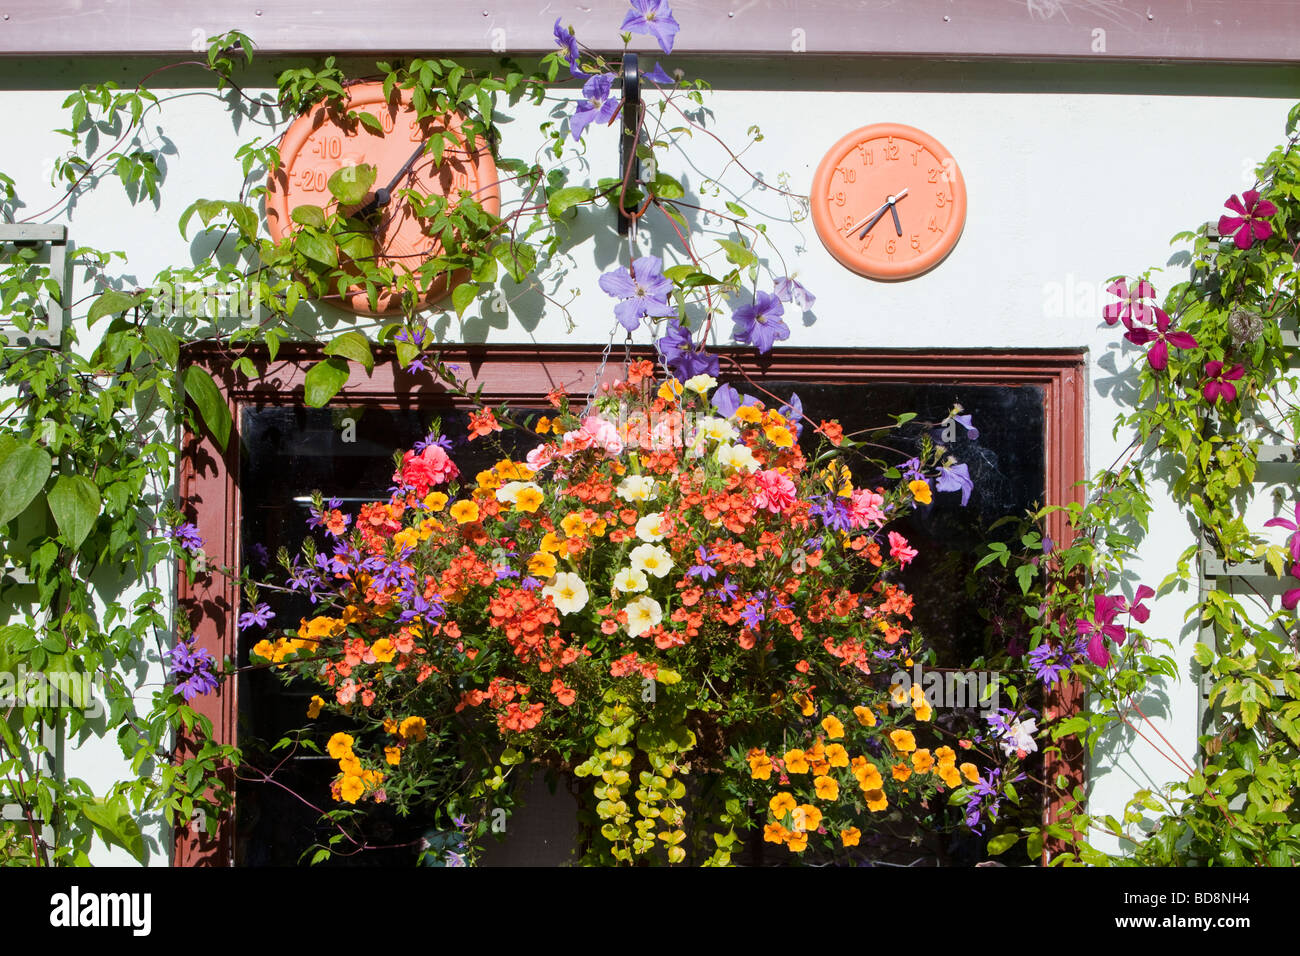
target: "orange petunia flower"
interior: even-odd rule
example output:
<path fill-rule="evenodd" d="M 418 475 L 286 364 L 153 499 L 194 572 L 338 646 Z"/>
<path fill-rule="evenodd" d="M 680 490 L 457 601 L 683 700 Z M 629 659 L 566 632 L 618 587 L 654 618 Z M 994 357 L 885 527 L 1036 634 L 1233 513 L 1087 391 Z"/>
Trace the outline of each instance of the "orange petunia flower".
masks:
<path fill-rule="evenodd" d="M 842 723 L 836 716 L 829 715 L 821 721 L 821 725 L 826 732 L 829 738 L 833 740 L 839 739 L 844 736 L 844 728 Z"/>
<path fill-rule="evenodd" d="M 935 762 L 929 749 L 921 749 L 913 753 L 911 757 L 912 766 L 916 773 L 921 774 L 928 773 L 933 767 Z"/>
<path fill-rule="evenodd" d="M 839 796 L 839 784 L 834 778 L 827 776 L 817 776 L 814 781 L 815 792 L 820 799 L 832 801 L 837 800 Z"/>
<path fill-rule="evenodd" d="M 840 831 L 841 840 L 844 847 L 859 846 L 861 831 L 856 827 L 851 827 Z"/>
<path fill-rule="evenodd" d="M 796 808 L 797 804 L 793 797 L 789 792 L 781 791 L 769 800 L 769 809 L 775 818 L 779 820 L 783 818 Z"/>
<path fill-rule="evenodd" d="M 786 752 L 784 757 L 786 768 L 788 773 L 797 774 L 809 773 L 809 765 L 806 758 L 805 752 L 801 749 L 793 749 Z"/>
<path fill-rule="evenodd" d="M 889 733 L 890 740 L 896 750 L 906 753 L 916 750 L 916 744 L 914 736 L 909 730 L 897 729 Z"/>
<path fill-rule="evenodd" d="M 854 708 L 854 713 L 862 726 L 867 727 L 872 727 L 876 725 L 877 721 L 875 714 L 869 707 L 859 705 Z"/>

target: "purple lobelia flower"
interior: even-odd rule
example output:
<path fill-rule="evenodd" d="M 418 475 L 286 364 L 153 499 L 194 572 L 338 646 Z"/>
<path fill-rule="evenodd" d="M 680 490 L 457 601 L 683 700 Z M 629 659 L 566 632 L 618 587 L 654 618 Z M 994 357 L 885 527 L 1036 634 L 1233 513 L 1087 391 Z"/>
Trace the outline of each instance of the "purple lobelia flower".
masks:
<path fill-rule="evenodd" d="M 204 648 L 195 648 L 193 639 L 186 641 L 180 641 L 165 654 L 169 662 L 176 693 L 180 693 L 187 703 L 197 696 L 207 694 L 218 689 L 218 680 L 213 670 L 216 663 L 215 658 Z"/>
<path fill-rule="evenodd" d="M 170 530 L 170 535 L 177 540 L 185 551 L 193 554 L 201 550 L 203 546 L 203 540 L 199 533 L 196 525 L 188 521 Z"/>
<path fill-rule="evenodd" d="M 620 27 L 621 31 L 639 34 L 652 35 L 656 40 L 665 54 L 671 53 L 675 37 L 681 27 L 674 18 L 667 0 L 632 0 L 631 7 Z"/>
<path fill-rule="evenodd" d="M 620 267 L 603 274 L 598 281 L 599 286 L 610 295 L 621 300 L 615 307 L 615 315 L 622 326 L 630 332 L 636 331 L 644 316 L 665 317 L 675 316 L 676 312 L 667 302 L 667 296 L 672 289 L 672 282 L 662 274 L 662 259 L 652 256 L 637 258 L 632 264 L 631 274 Z"/>
<path fill-rule="evenodd" d="M 694 347 L 689 329 L 679 323 L 669 325 L 665 335 L 657 341 L 657 346 L 663 359 L 664 364 L 678 380 L 685 381 L 699 374 L 707 374 L 716 377 L 720 368 L 718 358 Z"/>
<path fill-rule="evenodd" d="M 775 295 L 757 291 L 753 304 L 736 309 L 733 313 L 733 339 L 740 343 L 753 345 L 761 355 L 769 352 L 775 342 L 787 339 L 790 333 L 789 328 L 782 319 L 785 307 Z"/>
<path fill-rule="evenodd" d="M 607 123 L 612 119 L 619 107 L 619 101 L 609 96 L 616 76 L 610 73 L 592 76 L 584 85 L 582 90 L 583 100 L 579 103 L 570 119 L 570 130 L 573 140 L 578 140 L 586 126 L 593 121 Z"/>
<path fill-rule="evenodd" d="M 778 412 L 781 416 L 794 425 L 796 439 L 801 437 L 803 426 L 802 422 L 803 414 L 803 406 L 797 393 L 791 393 L 790 402 L 780 407 Z"/>
<path fill-rule="evenodd" d="M 695 576 L 700 577 L 701 581 L 708 581 L 719 573 L 710 565 L 715 556 L 707 552 L 703 546 L 698 546 L 696 553 L 696 564 L 687 569 L 686 576 Z"/>
<path fill-rule="evenodd" d="M 265 627 L 275 616 L 269 605 L 264 603 L 259 603 L 255 608 L 240 615 L 237 623 L 240 630 L 244 630 L 254 626 Z"/>

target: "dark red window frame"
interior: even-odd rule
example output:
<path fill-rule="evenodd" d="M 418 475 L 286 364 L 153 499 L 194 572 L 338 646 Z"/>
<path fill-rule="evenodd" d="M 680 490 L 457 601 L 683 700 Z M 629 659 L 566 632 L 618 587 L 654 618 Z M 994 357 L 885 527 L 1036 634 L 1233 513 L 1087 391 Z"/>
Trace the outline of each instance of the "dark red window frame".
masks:
<path fill-rule="evenodd" d="M 1039 386 L 1044 394 L 1047 500 L 1051 505 L 1076 501 L 1084 472 L 1085 361 L 1080 351 L 935 351 L 783 349 L 761 362 L 740 352 L 733 356 L 754 381 L 861 383 L 871 382 L 948 383 Z M 212 372 L 227 402 L 236 426 L 223 453 L 206 433 L 184 434 L 178 486 L 184 507 L 203 532 L 208 566 L 239 567 L 240 491 L 238 487 L 240 412 L 245 405 L 302 404 L 305 371 L 322 356 L 318 346 L 284 346 L 272 362 L 265 352 L 250 354 L 259 373 L 255 381 L 240 380 L 231 372 L 234 353 L 207 346 L 189 349 L 186 360 Z M 482 399 L 490 404 L 539 402 L 550 390 L 561 386 L 573 397 L 587 396 L 601 364 L 600 347 L 482 346 L 443 349 L 443 359 L 464 369 L 471 391 L 482 384 Z M 178 608 L 188 618 L 198 643 L 219 658 L 237 658 L 237 619 L 240 594 L 227 577 L 217 574 L 198 575 L 192 586 L 184 574 L 178 577 Z M 408 374 L 382 357 L 368 376 L 354 365 L 352 378 L 335 400 L 338 404 L 410 408 L 448 402 L 446 387 L 427 373 Z M 220 866 L 232 863 L 234 819 L 228 813 L 201 829 L 193 824 L 175 829 L 173 866 Z M 1054 821 L 1068 793 L 1083 782 L 1085 763 L 1081 748 L 1068 746 L 1048 756 L 1044 772 L 1050 788 L 1044 812 L 1046 821 Z M 236 743 L 237 681 L 226 681 L 216 694 L 196 699 L 195 707 L 212 720 L 217 742 Z M 1077 709 L 1077 688 L 1068 687 L 1047 700 L 1048 715 Z M 1057 542 L 1067 542 L 1069 531 L 1063 515 L 1056 514 L 1047 530 Z M 622 372 L 621 356 L 613 356 L 604 377 Z"/>

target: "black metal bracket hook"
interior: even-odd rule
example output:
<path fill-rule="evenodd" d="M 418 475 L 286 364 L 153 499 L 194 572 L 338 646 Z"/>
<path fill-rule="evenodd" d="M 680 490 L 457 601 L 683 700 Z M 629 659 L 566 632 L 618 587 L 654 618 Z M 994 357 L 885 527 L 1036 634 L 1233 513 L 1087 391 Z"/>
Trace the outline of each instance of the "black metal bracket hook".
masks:
<path fill-rule="evenodd" d="M 616 203 L 617 228 L 619 236 L 627 236 L 633 220 L 624 212 L 621 196 L 639 180 L 640 166 L 636 153 L 640 122 L 641 97 L 638 58 L 635 53 L 625 53 L 622 64 L 622 91 L 619 177 L 622 184 Z"/>

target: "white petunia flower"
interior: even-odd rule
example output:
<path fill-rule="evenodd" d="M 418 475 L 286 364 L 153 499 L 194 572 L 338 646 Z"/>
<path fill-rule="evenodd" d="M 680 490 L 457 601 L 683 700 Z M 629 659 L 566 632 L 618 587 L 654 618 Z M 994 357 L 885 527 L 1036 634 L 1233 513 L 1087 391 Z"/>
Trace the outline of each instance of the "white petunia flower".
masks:
<path fill-rule="evenodd" d="M 655 577 L 662 578 L 668 574 L 673 565 L 670 553 L 660 545 L 646 543 L 634 548 L 629 555 L 632 567 Z"/>
<path fill-rule="evenodd" d="M 684 384 L 685 388 L 694 391 L 699 395 L 703 396 L 717 385 L 717 380 L 713 377 L 705 373 L 701 373 L 687 380 Z"/>
<path fill-rule="evenodd" d="M 562 572 L 555 575 L 551 582 L 541 590 L 544 595 L 549 595 L 557 609 L 564 615 L 580 611 L 588 603 L 589 593 L 585 583 L 578 574 L 570 572 Z"/>
<path fill-rule="evenodd" d="M 628 604 L 625 608 L 628 621 L 627 628 L 630 636 L 635 637 L 657 626 L 662 621 L 662 609 L 658 602 L 647 596 L 642 596 Z"/>
<path fill-rule="evenodd" d="M 643 591 L 648 587 L 648 580 L 644 572 L 630 567 L 621 569 L 615 576 L 613 581 L 614 589 L 624 593 L 635 593 Z"/>
<path fill-rule="evenodd" d="M 751 473 L 758 471 L 760 467 L 751 450 L 746 445 L 720 445 L 715 456 L 724 469 L 735 472 L 740 471 Z"/>
<path fill-rule="evenodd" d="M 663 521 L 663 513 L 652 513 L 640 518 L 635 525 L 635 533 L 640 540 L 648 543 L 661 541 L 665 536 L 662 525 Z"/>
<path fill-rule="evenodd" d="M 647 476 L 632 475 L 624 478 L 617 487 L 616 491 L 618 496 L 626 501 L 633 502 L 640 502 L 652 500 L 656 497 L 655 479 Z"/>

